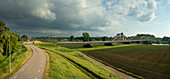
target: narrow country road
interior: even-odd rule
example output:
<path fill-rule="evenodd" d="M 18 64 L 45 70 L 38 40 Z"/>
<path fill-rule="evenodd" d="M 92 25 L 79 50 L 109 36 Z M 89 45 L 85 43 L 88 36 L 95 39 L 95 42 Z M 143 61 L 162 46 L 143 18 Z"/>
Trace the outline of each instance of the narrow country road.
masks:
<path fill-rule="evenodd" d="M 14 74 L 8 79 L 41 79 L 43 78 L 44 70 L 45 72 L 46 62 L 46 54 L 40 49 L 39 48 L 32 45 L 27 45 L 31 48 L 32 52 L 32 55 L 28 61 Z"/>

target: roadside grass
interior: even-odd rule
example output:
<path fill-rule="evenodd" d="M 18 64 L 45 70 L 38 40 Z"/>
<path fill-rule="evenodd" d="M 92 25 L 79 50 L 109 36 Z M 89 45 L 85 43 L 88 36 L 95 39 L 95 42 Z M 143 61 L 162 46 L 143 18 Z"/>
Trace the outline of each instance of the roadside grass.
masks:
<path fill-rule="evenodd" d="M 44 50 L 43 51 L 45 52 L 47 60 L 46 62 L 46 66 L 44 74 L 43 79 L 49 79 L 50 66 L 50 58 L 48 53 Z"/>
<path fill-rule="evenodd" d="M 139 45 L 137 46 L 131 46 L 118 48 L 114 48 L 102 49 L 94 50 L 82 51 L 82 52 L 103 63 L 111 67 L 115 68 L 120 68 L 126 71 L 128 71 L 141 76 L 147 79 L 170 79 L 170 47 L 169 45 L 165 46 L 161 45 Z M 120 71 L 122 71 L 121 69 Z M 117 69 L 118 70 L 120 69 Z"/>
<path fill-rule="evenodd" d="M 17 48 L 18 49 L 17 52 L 16 52 L 12 54 L 11 55 L 11 69 L 12 67 L 11 72 L 10 74 L 9 69 L 10 71 L 9 66 L 9 57 L 4 60 L 4 61 L 0 63 L 0 78 L 5 79 L 9 78 L 12 74 L 13 74 L 21 67 L 23 67 L 21 66 L 25 63 L 23 62 L 27 62 L 24 60 L 28 59 L 28 57 L 30 54 L 31 50 L 27 47 L 23 45 L 18 45 Z"/>
<path fill-rule="evenodd" d="M 89 77 L 83 73 L 73 65 L 64 58 L 61 56 L 54 53 L 50 51 L 47 51 L 48 55 L 49 53 L 50 59 L 50 67 L 49 78 L 52 79 L 89 79 Z"/>
<path fill-rule="evenodd" d="M 116 44 L 115 42 L 114 46 L 106 46 L 103 44 L 92 44 L 95 46 L 92 48 L 85 48 L 84 49 L 83 44 L 79 44 L 65 45 L 61 45 L 62 47 L 66 47 L 67 48 L 81 51 L 86 50 L 92 50 L 103 49 L 112 48 L 123 47 L 128 46 L 139 45 L 141 44 Z"/>
<path fill-rule="evenodd" d="M 100 78 L 101 79 L 101 78 L 112 79 L 122 79 L 122 78 L 105 69 L 104 68 L 89 60 L 80 54 L 71 49 L 66 48 L 51 44 L 39 44 L 35 45 L 37 46 L 46 50 L 46 51 L 55 53 L 56 55 L 60 55 L 61 57 L 60 59 L 58 56 L 50 55 L 50 52 L 49 54 L 50 58 L 50 78 L 53 77 L 51 78 L 56 78 L 55 73 L 58 70 L 55 70 L 57 66 L 56 67 L 57 63 L 53 64 L 52 65 L 53 61 L 53 60 L 57 61 L 57 60 L 53 59 L 52 58 L 52 57 L 57 58 L 59 58 L 58 61 L 61 61 L 59 62 L 65 61 L 69 61 L 67 62 L 71 63 L 77 68 L 90 77 Z M 60 75 L 63 74 L 69 74 L 68 72 L 64 73 L 63 71 L 59 71 L 63 73 L 59 73 Z M 60 66 L 64 67 L 62 66 L 67 66 L 69 68 L 67 64 L 63 64 L 61 65 Z M 72 71 L 70 68 L 68 71 Z M 53 65 L 54 67 L 55 68 L 51 68 Z M 54 71 L 54 72 L 52 71 L 53 69 Z M 84 79 L 83 76 L 82 78 Z"/>

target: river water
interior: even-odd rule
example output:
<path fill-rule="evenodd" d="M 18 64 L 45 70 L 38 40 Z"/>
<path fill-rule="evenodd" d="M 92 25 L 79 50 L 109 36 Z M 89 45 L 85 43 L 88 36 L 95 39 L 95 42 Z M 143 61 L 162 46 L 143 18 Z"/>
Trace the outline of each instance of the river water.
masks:
<path fill-rule="evenodd" d="M 170 44 L 151 44 L 154 45 L 170 45 Z"/>

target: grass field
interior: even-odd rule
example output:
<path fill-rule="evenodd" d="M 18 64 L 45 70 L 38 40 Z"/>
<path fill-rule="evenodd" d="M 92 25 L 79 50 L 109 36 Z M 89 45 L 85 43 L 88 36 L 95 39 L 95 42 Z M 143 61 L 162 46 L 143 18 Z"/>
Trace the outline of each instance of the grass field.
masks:
<path fill-rule="evenodd" d="M 93 62 L 87 59 L 73 50 L 66 48 L 55 45 L 49 44 L 39 44 L 35 46 L 42 48 L 47 51 L 50 57 L 50 69 L 49 76 L 51 79 L 54 78 L 59 79 L 63 78 L 76 79 L 74 78 L 81 79 L 97 78 L 104 79 L 102 78 L 111 79 L 123 79 L 118 76 L 114 74 L 100 66 Z"/>
<path fill-rule="evenodd" d="M 27 58 L 30 53 L 30 49 L 29 51 L 28 48 L 23 45 L 17 45 L 17 51 L 15 53 L 11 54 L 11 63 L 12 73 L 9 73 L 9 69 L 10 71 L 9 66 L 9 57 L 2 61 L 1 60 L 0 67 L 0 78 L 5 78 L 6 79 L 15 72 L 22 66 L 23 61 Z"/>
<path fill-rule="evenodd" d="M 80 79 L 85 78 L 83 79 L 88 79 L 89 77 L 78 69 L 72 64 L 64 58 L 61 56 L 50 51 L 47 51 L 48 55 L 49 53 L 50 59 L 50 69 L 49 78 L 52 79 Z"/>
<path fill-rule="evenodd" d="M 163 46 L 157 45 L 159 46 L 147 45 L 137 45 L 135 46 L 131 46 L 115 48 L 102 49 L 94 50 L 82 51 L 85 53 L 90 55 L 107 63 L 122 69 L 133 73 L 141 76 L 147 79 L 170 79 L 170 46 Z"/>
<path fill-rule="evenodd" d="M 103 44 L 96 44 L 98 43 L 92 45 L 95 47 L 91 48 L 85 48 L 84 49 L 83 44 L 79 44 L 65 45 L 60 45 L 63 47 L 70 48 L 68 49 L 81 50 L 79 51 L 84 50 L 93 50 L 100 49 L 113 48 L 126 46 L 138 45 L 136 44 L 114 44 L 114 46 L 106 46 Z"/>

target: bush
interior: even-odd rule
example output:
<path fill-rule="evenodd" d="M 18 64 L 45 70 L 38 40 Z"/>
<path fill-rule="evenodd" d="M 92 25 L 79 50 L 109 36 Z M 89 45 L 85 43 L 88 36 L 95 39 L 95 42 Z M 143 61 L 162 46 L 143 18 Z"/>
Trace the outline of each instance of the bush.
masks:
<path fill-rule="evenodd" d="M 114 44 L 112 43 L 106 43 L 103 45 L 108 46 L 114 46 Z"/>
<path fill-rule="evenodd" d="M 83 47 L 88 48 L 92 48 L 94 46 L 91 44 L 84 44 Z"/>

